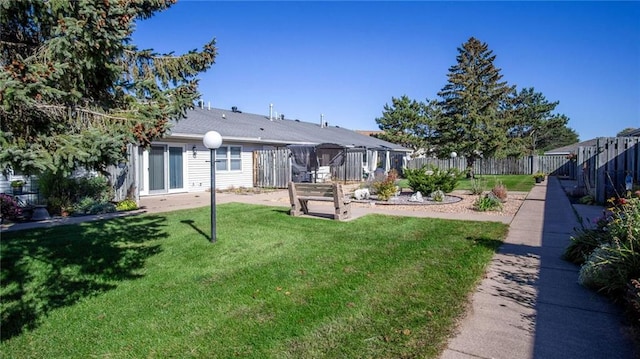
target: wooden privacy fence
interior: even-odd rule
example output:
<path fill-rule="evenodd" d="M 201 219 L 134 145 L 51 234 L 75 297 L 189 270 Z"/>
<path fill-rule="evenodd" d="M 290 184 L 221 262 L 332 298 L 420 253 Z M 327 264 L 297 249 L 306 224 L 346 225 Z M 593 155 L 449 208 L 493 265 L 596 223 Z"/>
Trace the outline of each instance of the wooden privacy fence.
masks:
<path fill-rule="evenodd" d="M 137 147 L 130 144 L 127 147 L 127 163 L 122 163 L 118 165 L 108 166 L 106 170 L 111 185 L 114 190 L 114 196 L 113 201 L 121 201 L 130 197 L 137 201 L 138 197 L 138 192 L 136 189 L 136 170 L 138 167 Z"/>
<path fill-rule="evenodd" d="M 575 164 L 573 163 L 563 155 L 551 155 L 549 156 L 530 156 L 518 158 L 514 157 L 509 157 L 500 159 L 494 158 L 480 159 L 476 160 L 473 167 L 474 173 L 482 175 L 489 175 L 532 174 L 539 171 L 552 175 L 560 175 L 575 178 Z M 408 161 L 407 167 L 413 169 L 434 165 L 439 168 L 444 169 L 455 168 L 464 172 L 467 168 L 467 163 L 466 158 L 462 157 L 448 159 L 426 158 L 416 158 Z"/>
<path fill-rule="evenodd" d="M 254 166 L 253 170 L 254 186 L 257 187 L 287 188 L 289 183 L 292 179 L 291 152 L 289 149 L 277 149 L 275 150 L 257 150 L 253 152 L 253 160 Z M 345 160 L 330 166 L 331 179 L 335 181 L 361 181 L 363 177 L 363 154 L 362 150 L 345 149 L 341 154 Z M 309 178 L 314 178 L 312 170 Z"/>
<path fill-rule="evenodd" d="M 347 182 L 352 181 L 361 181 L 363 177 L 363 154 L 362 150 L 347 150 L 345 154 L 345 159 L 343 163 L 339 165 L 332 165 L 331 168 L 332 180 L 341 181 Z"/>
<path fill-rule="evenodd" d="M 595 146 L 579 147 L 577 155 L 577 178 L 579 187 L 584 186 L 590 194 L 594 196 L 597 202 L 604 203 L 606 199 L 617 194 L 621 195 L 625 193 L 625 178 L 630 174 L 633 184 L 637 186 L 640 176 L 640 137 L 618 137 L 616 138 L 598 138 Z"/>
<path fill-rule="evenodd" d="M 253 172 L 254 182 L 254 186 L 265 188 L 269 187 L 276 188 L 287 188 L 288 184 L 291 180 L 291 168 L 290 151 L 287 149 L 279 149 L 277 150 L 258 150 L 253 152 L 253 158 L 254 168 Z"/>

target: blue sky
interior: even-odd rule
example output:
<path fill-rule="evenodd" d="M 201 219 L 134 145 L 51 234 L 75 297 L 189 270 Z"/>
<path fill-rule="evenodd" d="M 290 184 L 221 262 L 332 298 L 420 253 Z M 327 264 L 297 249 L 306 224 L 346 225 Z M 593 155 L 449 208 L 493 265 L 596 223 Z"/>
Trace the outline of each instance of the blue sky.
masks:
<path fill-rule="evenodd" d="M 138 47 L 179 54 L 200 47 L 212 38 L 216 38 L 219 52 L 215 65 L 200 77 L 200 89 L 204 101 L 213 107 L 229 109 L 234 105 L 244 112 L 267 114 L 271 103 L 275 111 L 291 119 L 313 122 L 320 121 L 320 114 L 330 124 L 356 130 L 373 130 L 378 128 L 375 119 L 381 116 L 385 104 L 402 94 L 418 100 L 433 99 L 446 83 L 448 68 L 456 63 L 457 48 L 473 36 L 486 43 L 496 56 L 495 65 L 502 69 L 503 80 L 520 88 L 533 87 L 550 101 L 560 101 L 556 111 L 570 117 L 569 126 L 577 131 L 581 140 L 602 136 L 612 136 L 626 127 L 640 127 L 640 2 L 320 2 L 228 2 L 183 0 L 169 9 L 137 24 L 132 40 Z"/>

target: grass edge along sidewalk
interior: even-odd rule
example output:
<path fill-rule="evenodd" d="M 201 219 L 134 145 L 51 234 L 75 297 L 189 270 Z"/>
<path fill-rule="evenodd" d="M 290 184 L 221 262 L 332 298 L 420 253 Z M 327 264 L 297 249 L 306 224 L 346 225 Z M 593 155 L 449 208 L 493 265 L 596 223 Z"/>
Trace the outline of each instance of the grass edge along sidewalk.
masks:
<path fill-rule="evenodd" d="M 2 354 L 8 358 L 50 357 L 80 358 L 96 356 L 117 357 L 342 357 L 436 357 L 444 348 L 458 318 L 463 312 L 469 295 L 482 276 L 491 257 L 506 235 L 507 226 L 499 223 L 471 222 L 369 215 L 348 223 L 289 217 L 285 208 L 236 204 L 220 205 L 218 215 L 218 244 L 208 242 L 209 211 L 204 208 L 2 234 Z"/>

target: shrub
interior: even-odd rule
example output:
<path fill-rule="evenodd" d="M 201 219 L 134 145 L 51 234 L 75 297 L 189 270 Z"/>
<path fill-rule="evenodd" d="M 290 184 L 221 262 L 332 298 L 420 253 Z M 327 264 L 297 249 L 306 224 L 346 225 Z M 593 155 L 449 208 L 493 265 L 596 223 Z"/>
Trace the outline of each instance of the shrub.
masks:
<path fill-rule="evenodd" d="M 74 212 L 79 207 L 83 207 L 78 203 L 86 198 L 90 198 L 99 203 L 108 203 L 113 197 L 113 190 L 104 176 L 98 176 L 71 178 L 59 173 L 54 173 L 49 171 L 44 173 L 39 176 L 39 186 L 40 192 L 47 201 L 49 212 L 55 214 L 59 214 L 72 208 Z"/>
<path fill-rule="evenodd" d="M 570 244 L 565 250 L 563 257 L 566 260 L 579 265 L 584 263 L 589 255 L 599 246 L 604 243 L 603 238 L 604 233 L 600 230 L 584 228 L 576 232 L 576 234 L 570 237 Z"/>
<path fill-rule="evenodd" d="M 586 204 L 590 205 L 595 203 L 595 200 L 593 196 L 589 195 L 586 195 L 578 199 L 578 202 L 581 204 Z"/>
<path fill-rule="evenodd" d="M 114 204 L 110 202 L 99 202 L 97 201 L 89 210 L 88 214 L 100 214 L 111 213 L 116 212 L 116 208 Z"/>
<path fill-rule="evenodd" d="M 431 193 L 431 196 L 430 196 L 432 200 L 437 202 L 441 202 L 443 201 L 445 197 L 445 193 L 441 190 L 437 190 Z"/>
<path fill-rule="evenodd" d="M 502 210 L 502 202 L 496 196 L 491 193 L 489 193 L 483 196 L 479 196 L 477 200 L 473 203 L 474 208 L 478 211 L 497 211 Z"/>
<path fill-rule="evenodd" d="M 62 175 L 48 171 L 38 176 L 38 180 L 40 193 L 46 200 L 50 214 L 59 214 L 64 210 L 71 208 L 76 200 L 75 191 L 75 181 Z"/>
<path fill-rule="evenodd" d="M 597 240 L 599 244 L 589 255 L 580 271 L 579 282 L 587 287 L 613 295 L 620 295 L 627 289 L 629 281 L 640 277 L 640 199 L 636 198 L 622 200 L 610 200 L 609 203 L 618 205 L 609 209 L 609 215 L 598 221 L 598 228 L 593 233 L 598 235 Z"/>
<path fill-rule="evenodd" d="M 453 191 L 461 177 L 461 172 L 454 168 L 444 171 L 435 166 L 431 166 L 428 174 L 425 165 L 421 169 L 404 169 L 404 175 L 407 179 L 410 186 L 414 192 L 431 193 L 439 189 L 446 193 Z"/>
<path fill-rule="evenodd" d="M 4 194 L 0 194 L 0 212 L 2 219 L 7 219 L 14 220 L 18 218 L 22 215 L 22 211 L 14 197 Z"/>
<path fill-rule="evenodd" d="M 375 179 L 371 186 L 374 193 L 376 193 L 379 200 L 386 201 L 390 199 L 398 190 L 396 185 L 397 173 L 395 170 L 391 170 L 387 176 L 383 179 Z"/>
<path fill-rule="evenodd" d="M 635 320 L 636 325 L 640 325 L 640 278 L 635 279 L 631 279 L 627 286 L 627 290 L 625 300 L 627 304 L 628 311 Z"/>
<path fill-rule="evenodd" d="M 103 176 L 92 176 L 88 177 L 82 177 L 75 179 L 77 187 L 76 198 L 89 197 L 101 202 L 108 202 L 112 200 L 114 196 L 114 190 L 109 184 L 107 178 Z"/>
<path fill-rule="evenodd" d="M 138 205 L 137 204 L 134 200 L 130 199 L 126 199 L 122 201 L 118 203 L 117 202 L 116 209 L 118 211 L 129 211 L 138 209 Z"/>
<path fill-rule="evenodd" d="M 491 191 L 502 203 L 506 202 L 508 196 L 507 187 L 503 185 L 501 181 L 498 180 L 495 185 L 493 189 Z"/>
<path fill-rule="evenodd" d="M 485 190 L 486 184 L 486 180 L 473 178 L 471 180 L 471 184 L 470 193 L 474 195 L 481 195 Z"/>
<path fill-rule="evenodd" d="M 90 215 L 97 214 L 112 213 L 116 211 L 116 207 L 112 203 L 100 200 L 95 199 L 90 197 L 84 197 L 73 206 L 73 213 L 83 215 Z"/>

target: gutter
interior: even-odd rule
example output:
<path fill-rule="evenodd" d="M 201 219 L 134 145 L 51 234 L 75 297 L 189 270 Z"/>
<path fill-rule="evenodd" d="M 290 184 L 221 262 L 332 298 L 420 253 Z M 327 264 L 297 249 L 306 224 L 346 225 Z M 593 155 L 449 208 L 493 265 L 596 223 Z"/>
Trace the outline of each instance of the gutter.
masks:
<path fill-rule="evenodd" d="M 295 141 L 274 140 L 268 139 L 264 139 L 260 137 L 254 138 L 246 137 L 223 136 L 223 140 L 228 141 L 234 142 L 253 143 L 276 144 L 280 144 L 284 145 L 291 144 L 301 145 L 316 144 L 320 143 L 315 143 Z M 204 135 L 198 135 L 179 133 L 175 133 L 164 138 L 168 139 L 174 139 L 197 140 L 202 140 L 204 137 Z"/>

